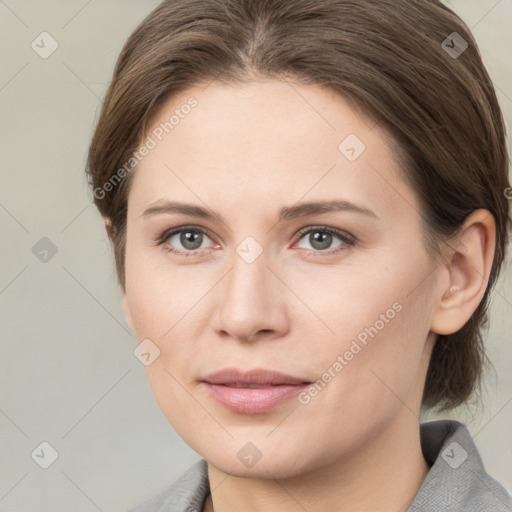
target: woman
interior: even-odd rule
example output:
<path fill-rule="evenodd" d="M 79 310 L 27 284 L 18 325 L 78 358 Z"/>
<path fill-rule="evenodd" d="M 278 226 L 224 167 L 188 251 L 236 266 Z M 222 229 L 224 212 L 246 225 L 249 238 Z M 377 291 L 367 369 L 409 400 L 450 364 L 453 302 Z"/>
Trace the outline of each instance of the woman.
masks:
<path fill-rule="evenodd" d="M 172 0 L 161 3 L 136 29 L 121 51 L 90 147 L 88 169 L 92 191 L 113 245 L 125 316 L 140 343 L 138 351 L 159 406 L 177 433 L 203 458 L 167 489 L 132 511 L 445 511 L 511 511 L 512 501 L 503 486 L 486 473 L 467 427 L 452 419 L 419 424 L 420 407 L 452 408 L 466 401 L 479 386 L 484 355 L 481 330 L 486 320 L 486 306 L 505 257 L 509 229 L 508 164 L 503 118 L 492 85 L 468 28 L 451 10 L 434 0 Z"/>

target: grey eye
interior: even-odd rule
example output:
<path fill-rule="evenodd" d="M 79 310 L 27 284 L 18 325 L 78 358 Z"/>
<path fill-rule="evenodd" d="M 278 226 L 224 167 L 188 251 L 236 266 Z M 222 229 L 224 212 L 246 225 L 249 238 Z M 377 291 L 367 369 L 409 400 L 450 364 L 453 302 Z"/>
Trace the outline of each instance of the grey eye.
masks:
<path fill-rule="evenodd" d="M 190 251 L 194 251 L 200 249 L 203 242 L 205 238 L 208 238 L 206 234 L 196 229 L 182 228 L 169 236 L 167 240 L 169 244 L 175 247 L 179 250 Z M 178 237 L 177 240 L 172 240 Z M 179 245 L 183 246 L 180 249 Z"/>

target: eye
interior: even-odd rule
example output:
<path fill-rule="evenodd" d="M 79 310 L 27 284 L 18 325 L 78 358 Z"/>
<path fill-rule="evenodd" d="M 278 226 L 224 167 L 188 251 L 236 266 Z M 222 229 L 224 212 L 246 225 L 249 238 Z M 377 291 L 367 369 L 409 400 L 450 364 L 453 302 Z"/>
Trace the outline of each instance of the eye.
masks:
<path fill-rule="evenodd" d="M 299 241 L 307 235 L 310 235 L 305 239 L 311 246 L 313 252 L 331 254 L 340 252 L 347 249 L 355 244 L 356 241 L 354 237 L 340 230 L 326 226 L 315 226 L 304 229 L 299 232 Z M 333 239 L 337 238 L 341 242 L 333 248 L 332 247 Z"/>
<path fill-rule="evenodd" d="M 174 228 L 166 231 L 159 236 L 157 240 L 157 245 L 162 245 L 165 250 L 172 253 L 185 256 L 193 256 L 198 254 L 204 248 L 203 244 L 206 238 L 212 240 L 212 237 L 206 229 L 195 226 L 183 226 L 178 228 Z M 298 233 L 299 241 L 303 239 L 306 235 L 310 235 L 306 239 L 311 246 L 310 252 L 324 255 L 336 253 L 346 250 L 355 244 L 356 240 L 352 235 L 328 226 L 314 226 L 303 229 Z M 337 238 L 340 243 L 332 249 L 333 240 Z"/>
<path fill-rule="evenodd" d="M 204 240 L 210 238 L 207 231 L 196 226 L 183 226 L 183 227 L 171 229 L 164 232 L 158 239 L 158 245 L 163 245 L 166 251 L 186 256 L 192 256 L 197 254 L 202 247 Z"/>

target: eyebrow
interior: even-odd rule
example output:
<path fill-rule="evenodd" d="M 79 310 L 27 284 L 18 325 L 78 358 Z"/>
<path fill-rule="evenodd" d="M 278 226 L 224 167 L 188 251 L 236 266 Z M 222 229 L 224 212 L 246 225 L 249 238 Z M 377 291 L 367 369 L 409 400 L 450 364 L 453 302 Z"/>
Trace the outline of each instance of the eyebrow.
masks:
<path fill-rule="evenodd" d="M 312 215 L 332 212 L 343 211 L 353 212 L 377 219 L 379 218 L 373 211 L 367 208 L 345 200 L 331 200 L 329 201 L 319 201 L 297 204 L 293 206 L 283 207 L 279 212 L 278 221 L 280 222 Z M 216 214 L 205 208 L 198 206 L 180 202 L 159 200 L 156 204 L 146 209 L 141 216 L 146 217 L 157 214 L 166 214 L 179 213 L 190 216 L 210 220 L 218 219 L 225 224 L 225 222 L 221 215 Z"/>

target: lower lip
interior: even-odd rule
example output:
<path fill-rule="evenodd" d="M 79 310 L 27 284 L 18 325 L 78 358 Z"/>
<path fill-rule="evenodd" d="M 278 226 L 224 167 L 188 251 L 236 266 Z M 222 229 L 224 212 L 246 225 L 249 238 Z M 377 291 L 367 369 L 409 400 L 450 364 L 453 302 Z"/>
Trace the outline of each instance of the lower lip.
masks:
<path fill-rule="evenodd" d="M 246 414 L 258 414 L 268 412 L 288 400 L 296 396 L 302 391 L 307 388 L 309 384 L 301 385 L 274 385 L 263 388 L 246 388 L 230 387 L 225 385 L 203 382 L 203 384 L 212 398 L 231 411 Z"/>

